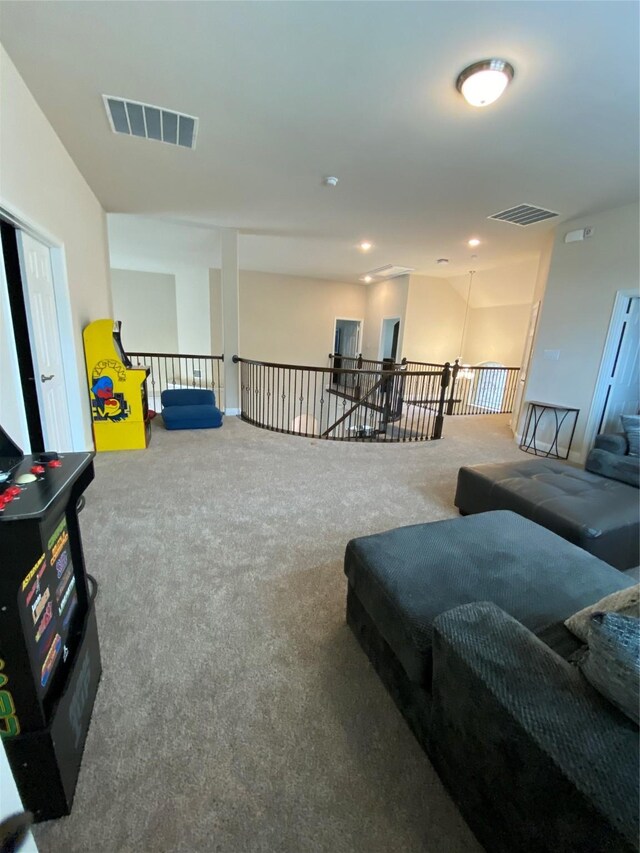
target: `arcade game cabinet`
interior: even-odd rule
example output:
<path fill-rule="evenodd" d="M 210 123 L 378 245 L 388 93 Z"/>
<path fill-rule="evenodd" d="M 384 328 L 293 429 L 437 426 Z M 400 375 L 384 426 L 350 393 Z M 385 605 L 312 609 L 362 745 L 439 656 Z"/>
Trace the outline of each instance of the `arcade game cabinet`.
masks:
<path fill-rule="evenodd" d="M 0 426 L 0 734 L 24 806 L 33 813 L 36 821 L 59 817 L 70 812 L 91 715 L 101 673 L 101 663 L 95 611 L 88 587 L 78 520 L 78 500 L 94 477 L 93 453 L 45 453 L 25 456 Z"/>
<path fill-rule="evenodd" d="M 102 319 L 90 323 L 83 331 L 86 363 L 91 402 L 93 431 L 96 450 L 101 451 L 147 448 L 150 437 L 150 422 L 148 409 L 146 381 L 150 369 L 144 366 L 134 367 L 123 349 L 120 336 L 121 322 L 108 319 Z"/>

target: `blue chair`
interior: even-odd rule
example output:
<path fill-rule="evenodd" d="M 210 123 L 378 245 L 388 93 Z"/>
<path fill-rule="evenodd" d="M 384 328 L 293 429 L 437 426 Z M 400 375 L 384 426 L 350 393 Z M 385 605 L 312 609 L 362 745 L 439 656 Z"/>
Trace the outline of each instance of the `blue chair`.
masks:
<path fill-rule="evenodd" d="M 217 428 L 222 426 L 223 418 L 222 412 L 216 407 L 215 395 L 212 390 L 200 389 L 175 389 L 163 391 L 161 395 L 162 415 L 165 426 L 168 430 L 179 429 L 192 429 Z"/>

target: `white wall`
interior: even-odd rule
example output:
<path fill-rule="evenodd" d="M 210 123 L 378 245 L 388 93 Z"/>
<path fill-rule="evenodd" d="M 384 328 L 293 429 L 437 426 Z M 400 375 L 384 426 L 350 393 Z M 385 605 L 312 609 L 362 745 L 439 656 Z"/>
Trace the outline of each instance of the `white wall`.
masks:
<path fill-rule="evenodd" d="M 81 330 L 92 320 L 112 316 L 105 215 L 104 211 L 30 93 L 4 49 L 0 48 L 0 205 L 30 225 L 51 243 L 64 245 L 68 283 L 68 297 L 77 363 L 75 374 L 66 376 L 67 382 L 86 404 L 75 425 L 87 448 L 93 447 L 90 412 Z M 0 375 L 3 391 L 8 377 Z"/>
<path fill-rule="evenodd" d="M 111 269 L 111 282 L 114 318 L 122 321 L 122 332 L 123 344 L 127 352 L 159 352 L 174 353 L 178 352 L 178 334 L 176 314 L 176 296 L 175 277 L 167 274 Z"/>
<path fill-rule="evenodd" d="M 460 345 L 465 312 L 465 302 L 447 279 L 412 275 L 410 279 L 403 348 L 403 355 L 410 360 L 438 363 L 451 362 L 460 354 Z"/>
<path fill-rule="evenodd" d="M 365 285 L 366 291 L 366 308 L 363 334 L 362 355 L 369 359 L 378 360 L 383 319 L 391 317 L 400 318 L 400 327 L 398 339 L 397 358 L 400 359 L 404 353 L 403 344 L 409 285 L 409 276 L 405 275 L 386 281 Z"/>
<path fill-rule="evenodd" d="M 581 461 L 589 450 L 583 445 L 585 428 L 589 414 L 616 294 L 620 290 L 637 289 L 639 278 L 638 241 L 639 225 L 639 209 L 635 204 L 564 223 L 558 228 L 524 398 L 569 405 L 581 408 L 572 450 L 572 458 Z M 565 233 L 587 226 L 594 227 L 593 237 L 586 241 L 564 244 Z M 549 360 L 549 351 L 559 351 L 559 360 Z"/>
<path fill-rule="evenodd" d="M 175 270 L 176 310 L 178 341 L 178 351 L 182 353 L 203 355 L 212 353 L 211 345 L 210 291 L 209 268 L 179 268 Z"/>
<path fill-rule="evenodd" d="M 329 353 L 333 351 L 335 319 L 339 317 L 357 319 L 365 316 L 365 286 L 331 281 L 240 270 L 240 338 L 243 358 L 316 366 L 327 366 Z M 226 359 L 234 353 L 225 353 Z M 367 324 L 365 319 L 365 337 Z M 378 323 L 377 337 L 380 331 Z"/>

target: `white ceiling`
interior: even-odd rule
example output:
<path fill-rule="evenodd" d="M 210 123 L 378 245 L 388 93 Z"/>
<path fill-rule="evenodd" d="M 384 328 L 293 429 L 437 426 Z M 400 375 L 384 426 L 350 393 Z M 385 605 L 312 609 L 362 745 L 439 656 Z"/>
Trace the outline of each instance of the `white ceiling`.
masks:
<path fill-rule="evenodd" d="M 3 44 L 73 158 L 107 211 L 138 214 L 198 225 L 241 228 L 242 267 L 352 281 L 368 269 L 390 263 L 414 267 L 421 274 L 452 276 L 469 270 L 468 237 L 482 238 L 475 267 L 481 269 L 534 256 L 550 223 L 523 228 L 486 220 L 488 215 L 522 202 L 549 207 L 567 219 L 635 201 L 638 195 L 638 4 L 630 2 L 262 2 L 4 2 L 0 4 L 0 31 Z M 100 98 L 105 93 L 164 106 L 200 117 L 196 151 L 112 134 Z M 469 108 L 454 89 L 455 76 L 467 63 L 489 56 L 506 58 L 517 69 L 514 82 L 500 102 L 481 110 Z M 365 257 L 354 246 L 363 236 L 374 240 L 376 248 Z M 341 178 L 336 190 L 321 187 L 321 177 L 331 173 Z M 451 258 L 448 268 L 436 267 L 437 257 Z"/>

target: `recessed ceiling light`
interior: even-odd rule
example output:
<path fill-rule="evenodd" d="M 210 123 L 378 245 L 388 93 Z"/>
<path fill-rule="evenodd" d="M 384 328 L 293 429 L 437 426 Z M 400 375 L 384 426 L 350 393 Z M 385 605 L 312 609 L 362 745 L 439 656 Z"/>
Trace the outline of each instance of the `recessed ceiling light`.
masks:
<path fill-rule="evenodd" d="M 437 260 L 437 264 L 445 265 L 449 263 L 449 259 L 447 258 L 440 258 L 438 259 Z"/>
<path fill-rule="evenodd" d="M 477 238 L 472 238 L 468 241 L 468 245 L 471 247 L 475 247 L 479 245 L 480 245 L 481 241 Z"/>
<path fill-rule="evenodd" d="M 327 176 L 322 179 L 323 185 L 330 187 L 336 187 L 338 183 L 339 179 L 334 176 Z"/>
<path fill-rule="evenodd" d="M 362 277 L 361 278 L 360 280 L 366 283 L 371 283 L 369 282 L 373 281 L 373 277 L 370 275 L 366 275 Z"/>
<path fill-rule="evenodd" d="M 366 252 L 370 250 L 373 246 L 373 244 L 369 241 L 365 240 L 361 242 L 360 241 L 359 247 L 362 251 Z"/>
<path fill-rule="evenodd" d="M 503 93 L 514 76 L 514 69 L 512 65 L 504 60 L 494 58 L 479 61 L 465 68 L 459 75 L 456 81 L 456 87 L 470 105 L 477 107 L 484 107 L 496 101 Z"/>

